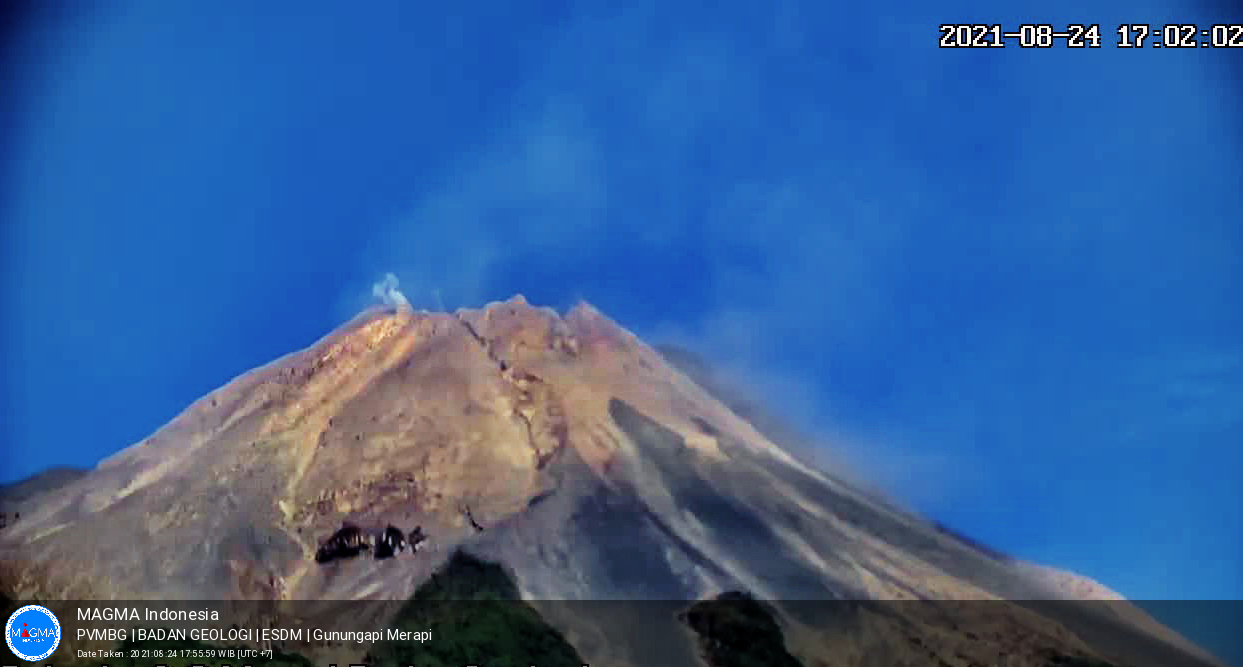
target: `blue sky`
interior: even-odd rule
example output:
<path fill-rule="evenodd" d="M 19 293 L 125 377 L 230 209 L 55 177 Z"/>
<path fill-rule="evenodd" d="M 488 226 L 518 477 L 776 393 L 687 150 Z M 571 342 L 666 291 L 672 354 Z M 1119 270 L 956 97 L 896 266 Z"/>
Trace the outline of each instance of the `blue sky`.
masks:
<path fill-rule="evenodd" d="M 920 509 L 1004 551 L 1087 574 L 1133 598 L 1238 599 L 1243 593 L 1239 476 L 1243 469 L 1243 150 L 1240 53 L 1114 48 L 1117 23 L 1222 20 L 1208 5 L 1047 2 L 1038 12 L 989 4 L 731 3 L 707 13 L 665 2 L 641 0 L 621 10 L 608 3 L 485 3 L 449 14 L 421 3 L 375 2 L 349 12 L 340 4 L 270 3 L 214 12 L 199 3 L 130 2 L 20 25 L 7 52 L 0 180 L 0 351 L 4 479 L 18 479 L 52 464 L 87 465 L 146 436 L 193 400 L 250 368 L 308 344 L 369 303 L 372 283 L 391 270 L 417 306 L 473 306 L 521 292 L 535 303 L 563 308 L 584 297 L 642 336 L 686 343 L 754 384 L 755 390 L 865 474 Z M 1102 49 L 938 50 L 938 23 L 956 21 L 1102 23 Z"/>

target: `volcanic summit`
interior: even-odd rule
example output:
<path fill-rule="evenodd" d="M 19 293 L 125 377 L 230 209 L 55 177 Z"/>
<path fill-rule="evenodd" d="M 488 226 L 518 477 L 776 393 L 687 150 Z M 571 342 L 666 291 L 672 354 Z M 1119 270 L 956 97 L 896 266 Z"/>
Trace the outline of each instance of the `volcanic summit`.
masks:
<path fill-rule="evenodd" d="M 517 297 L 480 308 L 435 314 L 403 307 L 370 309 L 307 348 L 239 376 L 191 405 L 171 422 L 82 475 L 63 475 L 45 491 L 20 498 L 21 519 L 0 531 L 6 593 L 12 598 L 187 599 L 406 599 L 459 549 L 507 568 L 523 598 L 545 602 L 550 622 L 576 637 L 574 615 L 557 613 L 553 600 L 697 600 L 736 590 L 775 603 L 792 653 L 808 664 L 864 664 L 869 633 L 900 628 L 925 652 L 966 657 L 945 664 L 986 664 L 998 651 L 1016 656 L 1076 655 L 1136 660 L 1174 655 L 1188 665 L 1212 664 L 1202 654 L 1124 601 L 1109 616 L 1114 640 L 1092 642 L 1081 632 L 1093 612 L 1052 614 L 1024 601 L 1117 596 L 1086 579 L 1009 559 L 803 463 L 719 397 L 700 364 L 652 348 L 587 303 L 560 314 Z M 898 603 L 869 615 L 860 607 L 840 659 L 826 659 L 817 633 L 825 621 L 797 610 L 802 601 L 957 601 L 960 617 L 988 614 L 988 637 Z M 317 548 L 345 523 L 371 529 L 420 526 L 432 547 L 411 558 L 316 563 Z"/>

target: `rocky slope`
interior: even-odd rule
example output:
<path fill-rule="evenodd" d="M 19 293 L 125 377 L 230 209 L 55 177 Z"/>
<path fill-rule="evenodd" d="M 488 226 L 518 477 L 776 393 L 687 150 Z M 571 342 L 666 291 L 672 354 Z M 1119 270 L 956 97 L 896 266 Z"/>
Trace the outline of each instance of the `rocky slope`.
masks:
<path fill-rule="evenodd" d="M 1039 664 L 1053 655 L 1106 657 L 1121 664 L 1208 664 L 1163 636 L 1094 607 L 1069 610 L 1003 602 L 1062 597 L 1048 578 L 806 465 L 777 443 L 778 433 L 699 380 L 585 303 L 562 315 L 515 299 L 453 314 L 371 309 L 306 349 L 243 375 L 191 405 L 171 423 L 57 489 L 22 500 L 22 520 L 0 532 L 1 584 L 11 597 L 306 599 L 408 598 L 459 547 L 508 567 L 520 592 L 594 664 L 641 664 L 630 627 L 587 618 L 569 600 L 696 600 L 735 590 L 773 601 L 789 651 L 806 665 L 901 664 Z M 423 526 L 435 548 L 398 562 L 361 559 L 319 565 L 314 550 L 345 520 L 364 526 Z M 643 637 L 686 649 L 665 664 L 693 664 L 697 658 L 688 634 L 657 624 Z"/>
<path fill-rule="evenodd" d="M 20 520 L 21 507 L 28 504 L 31 498 L 60 488 L 85 475 L 89 470 L 70 467 L 54 467 L 30 477 L 8 484 L 0 485 L 0 529 Z"/>

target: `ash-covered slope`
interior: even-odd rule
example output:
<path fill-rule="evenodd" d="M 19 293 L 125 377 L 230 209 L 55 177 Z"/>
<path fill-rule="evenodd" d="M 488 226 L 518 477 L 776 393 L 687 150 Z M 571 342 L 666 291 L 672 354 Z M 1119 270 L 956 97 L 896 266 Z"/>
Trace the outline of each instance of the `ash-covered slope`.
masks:
<path fill-rule="evenodd" d="M 0 486 L 0 529 L 20 520 L 20 509 L 35 496 L 56 490 L 87 474 L 88 470 L 79 468 L 61 466 L 51 468 L 21 480 Z"/>
<path fill-rule="evenodd" d="M 0 533 L 6 587 L 12 596 L 116 598 L 406 599 L 458 546 L 506 565 L 523 594 L 595 664 L 641 664 L 648 656 L 615 648 L 626 643 L 617 624 L 586 623 L 578 608 L 548 601 L 618 599 L 693 600 L 737 589 L 774 601 L 787 624 L 786 641 L 805 664 L 864 664 L 882 654 L 888 664 L 925 664 L 929 656 L 965 656 L 953 664 L 986 664 L 1000 652 L 1011 656 L 1090 655 L 1097 649 L 1045 614 L 997 600 L 1057 597 L 1043 579 L 1026 574 L 1012 562 L 804 465 L 651 348 L 585 303 L 562 316 L 515 299 L 453 314 L 371 310 L 308 348 L 239 377 L 196 403 L 162 429 L 54 492 L 25 500 L 23 520 Z M 315 563 L 314 551 L 344 520 L 363 526 L 422 526 L 435 548 L 412 557 Z M 922 604 L 813 604 L 799 600 L 995 600 L 931 607 Z M 688 637 L 654 626 L 648 640 L 663 638 L 686 650 L 672 664 L 695 660 Z M 1130 643 L 1148 641 L 1132 625 L 1116 624 Z M 963 629 L 970 623 L 991 628 L 989 639 Z M 836 659 L 823 661 L 830 640 Z M 894 634 L 911 640 L 894 649 Z"/>

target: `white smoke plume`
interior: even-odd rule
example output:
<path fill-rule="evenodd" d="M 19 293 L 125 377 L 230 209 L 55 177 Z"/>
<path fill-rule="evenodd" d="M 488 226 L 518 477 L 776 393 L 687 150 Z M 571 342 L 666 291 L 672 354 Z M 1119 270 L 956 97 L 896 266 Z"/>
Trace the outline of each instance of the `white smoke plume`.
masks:
<path fill-rule="evenodd" d="M 409 307 L 409 301 L 402 292 L 398 289 L 399 281 L 393 273 L 386 273 L 383 279 L 373 284 L 372 293 L 374 297 L 388 306 L 397 307 Z"/>

